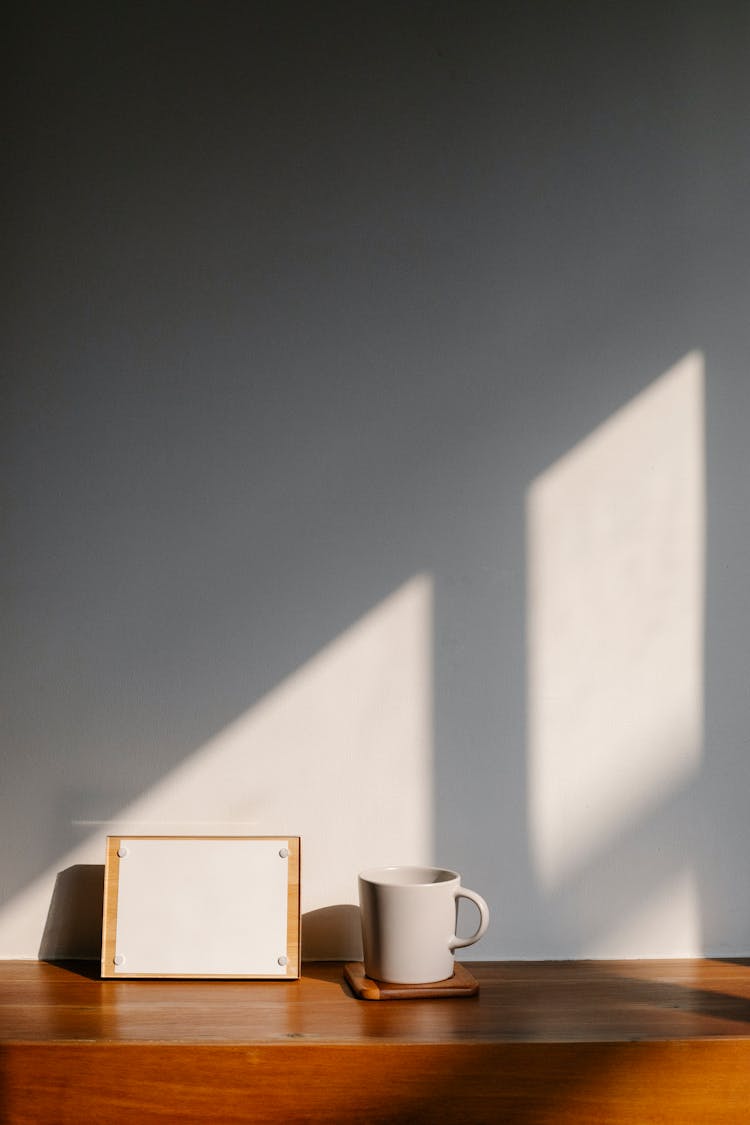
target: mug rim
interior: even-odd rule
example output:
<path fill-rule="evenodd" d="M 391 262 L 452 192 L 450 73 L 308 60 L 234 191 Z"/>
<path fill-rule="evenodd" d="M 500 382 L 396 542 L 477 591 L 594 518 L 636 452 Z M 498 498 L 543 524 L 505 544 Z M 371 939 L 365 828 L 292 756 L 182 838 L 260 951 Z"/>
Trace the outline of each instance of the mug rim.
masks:
<path fill-rule="evenodd" d="M 405 889 L 421 887 L 440 886 L 460 879 L 460 874 L 454 870 L 443 867 L 419 864 L 394 864 L 368 868 L 359 873 L 359 879 L 367 883 L 374 885 Z M 388 873 L 405 872 L 410 871 L 417 873 L 432 873 L 440 878 L 415 878 L 406 882 L 393 881 L 387 878 Z"/>

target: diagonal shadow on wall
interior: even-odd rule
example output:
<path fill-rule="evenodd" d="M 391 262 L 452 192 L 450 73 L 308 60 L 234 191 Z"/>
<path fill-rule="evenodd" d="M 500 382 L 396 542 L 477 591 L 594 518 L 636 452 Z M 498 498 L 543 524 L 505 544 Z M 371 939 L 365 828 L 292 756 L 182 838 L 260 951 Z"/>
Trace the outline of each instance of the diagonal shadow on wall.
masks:
<path fill-rule="evenodd" d="M 697 877 L 706 947 L 737 952 L 750 923 L 736 884 L 746 844 L 745 684 L 747 523 L 737 483 L 745 479 L 747 380 L 746 14 L 704 8 L 550 13 L 534 6 L 417 5 L 403 11 L 323 5 L 314 24 L 299 20 L 293 6 L 185 6 L 126 12 L 88 6 L 75 14 L 18 7 L 9 26 L 8 249 L 3 305 L 11 329 L 0 425 L 4 518 L 0 897 L 6 904 L 85 841 L 92 821 L 107 824 L 276 690 L 416 575 L 430 574 L 433 610 L 433 840 L 435 855 L 488 895 L 495 922 L 479 950 L 489 956 L 524 956 L 584 940 L 568 906 L 597 896 L 618 856 L 644 866 L 638 815 L 647 814 L 652 862 L 671 886 L 680 861 L 658 847 L 658 800 L 673 833 L 696 811 L 692 872 L 677 895 L 685 922 Z M 563 873 L 548 870 L 531 809 L 527 755 L 525 494 L 530 482 L 623 405 L 697 337 L 712 358 L 712 545 L 720 561 L 709 589 L 708 740 L 699 775 L 667 776 L 653 804 L 585 843 Z M 335 822 L 343 800 L 337 786 L 318 797 L 320 822 Z M 662 756 L 678 763 L 693 753 L 668 731 Z M 34 915 L 35 942 L 0 952 L 34 952 L 45 917 Z M 603 872 L 587 882 L 589 861 Z"/>

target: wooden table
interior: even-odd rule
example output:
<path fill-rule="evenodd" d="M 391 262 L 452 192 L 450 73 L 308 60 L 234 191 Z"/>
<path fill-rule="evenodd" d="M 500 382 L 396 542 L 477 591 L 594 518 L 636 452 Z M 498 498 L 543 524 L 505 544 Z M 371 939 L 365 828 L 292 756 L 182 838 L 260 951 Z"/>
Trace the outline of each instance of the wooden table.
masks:
<path fill-rule="evenodd" d="M 100 981 L 97 965 L 0 962 L 0 1120 L 10 1125 L 118 1123 L 351 1122 L 573 1123 L 591 1125 L 613 1122 L 750 1123 L 750 961 L 677 961 L 472 963 L 469 967 L 481 984 L 477 998 L 366 1002 L 352 997 L 338 963 L 306 964 L 300 982 Z"/>

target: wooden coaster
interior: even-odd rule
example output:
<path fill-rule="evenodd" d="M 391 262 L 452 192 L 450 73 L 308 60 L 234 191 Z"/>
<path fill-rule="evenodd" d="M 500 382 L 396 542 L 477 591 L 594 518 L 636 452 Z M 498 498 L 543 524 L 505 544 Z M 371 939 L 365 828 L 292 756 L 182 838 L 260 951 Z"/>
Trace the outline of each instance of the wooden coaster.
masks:
<path fill-rule="evenodd" d="M 463 964 L 456 963 L 453 976 L 447 980 L 425 984 L 403 984 L 375 981 L 365 975 L 364 965 L 361 961 L 344 965 L 344 976 L 356 995 L 361 999 L 370 1000 L 387 1000 L 468 997 L 476 995 L 479 990 L 479 983 Z"/>

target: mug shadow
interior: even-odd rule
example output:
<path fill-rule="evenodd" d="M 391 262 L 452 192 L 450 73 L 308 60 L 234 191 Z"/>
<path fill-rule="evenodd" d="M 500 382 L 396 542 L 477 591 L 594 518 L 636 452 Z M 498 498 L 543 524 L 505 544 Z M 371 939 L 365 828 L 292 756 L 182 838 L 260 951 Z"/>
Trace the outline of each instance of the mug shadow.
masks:
<path fill-rule="evenodd" d="M 358 961 L 362 959 L 362 942 L 359 906 L 350 904 L 337 904 L 306 912 L 302 917 L 301 927 L 302 961 Z"/>

